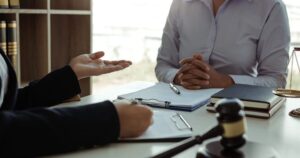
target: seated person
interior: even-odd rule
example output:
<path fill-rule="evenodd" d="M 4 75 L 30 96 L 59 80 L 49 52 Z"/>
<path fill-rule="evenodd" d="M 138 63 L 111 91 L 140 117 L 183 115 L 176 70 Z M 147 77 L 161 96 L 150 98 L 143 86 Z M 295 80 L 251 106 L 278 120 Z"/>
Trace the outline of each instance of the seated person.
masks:
<path fill-rule="evenodd" d="M 1 49 L 0 56 L 0 157 L 32 157 L 50 154 L 65 152 L 87 147 L 104 144 L 116 141 L 121 137 L 135 137 L 140 135 L 148 128 L 152 121 L 152 111 L 148 108 L 142 105 L 136 105 L 132 106 L 130 103 L 122 102 L 114 103 L 107 101 L 76 107 L 58 108 L 46 108 L 62 102 L 67 99 L 80 93 L 80 87 L 77 80 L 94 75 L 99 75 L 123 69 L 129 66 L 132 62 L 123 60 L 119 61 L 109 61 L 99 59 L 104 55 L 103 51 L 92 54 L 88 54 L 80 55 L 72 59 L 69 65 L 50 73 L 40 80 L 32 82 L 26 87 L 18 89 L 16 75 L 10 63 Z"/>
<path fill-rule="evenodd" d="M 172 4 L 163 33 L 161 46 L 159 50 L 155 72 L 159 81 L 168 82 L 173 82 L 189 89 L 212 88 L 222 88 L 227 87 L 233 84 L 242 84 L 257 85 L 271 87 L 286 87 L 287 68 L 289 57 L 288 52 L 289 50 L 290 38 L 288 19 L 285 6 L 281 0 L 235 0 L 173 0 Z"/>

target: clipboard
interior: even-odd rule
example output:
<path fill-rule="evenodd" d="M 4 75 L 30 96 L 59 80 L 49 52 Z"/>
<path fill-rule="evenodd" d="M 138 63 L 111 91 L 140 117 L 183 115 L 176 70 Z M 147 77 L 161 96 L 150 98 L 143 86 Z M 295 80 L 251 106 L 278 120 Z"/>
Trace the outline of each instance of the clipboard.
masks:
<path fill-rule="evenodd" d="M 192 131 L 193 131 L 192 127 L 183 117 L 183 116 L 178 113 L 170 111 L 166 111 L 154 110 L 153 120 L 153 124 L 149 127 L 145 133 L 138 137 L 134 138 L 132 138 L 120 139 L 119 142 L 170 142 L 182 140 L 188 138 L 192 136 Z"/>
<path fill-rule="evenodd" d="M 210 89 L 190 90 L 186 89 L 181 86 L 175 86 L 181 91 L 180 95 L 176 94 L 170 87 L 169 84 L 163 82 L 159 82 L 152 86 L 135 92 L 121 95 L 118 96 L 118 99 L 122 99 L 133 100 L 140 102 L 140 103 L 154 107 L 170 109 L 188 111 L 192 111 L 204 105 L 207 105 L 210 101 L 210 97 L 214 94 L 218 92 L 223 89 Z"/>

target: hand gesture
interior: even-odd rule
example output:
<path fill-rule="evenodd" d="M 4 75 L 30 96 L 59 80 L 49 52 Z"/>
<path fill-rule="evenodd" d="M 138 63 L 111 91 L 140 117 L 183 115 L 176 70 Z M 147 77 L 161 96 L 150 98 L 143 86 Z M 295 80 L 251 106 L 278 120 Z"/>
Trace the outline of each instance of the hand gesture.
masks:
<path fill-rule="evenodd" d="M 104 52 L 95 52 L 97 53 L 89 54 L 83 54 L 76 57 L 71 60 L 70 64 L 69 64 L 77 76 L 78 79 L 80 79 L 92 76 L 96 76 L 124 69 L 132 64 L 131 61 L 122 60 L 112 61 L 104 60 L 100 59 L 104 56 Z"/>

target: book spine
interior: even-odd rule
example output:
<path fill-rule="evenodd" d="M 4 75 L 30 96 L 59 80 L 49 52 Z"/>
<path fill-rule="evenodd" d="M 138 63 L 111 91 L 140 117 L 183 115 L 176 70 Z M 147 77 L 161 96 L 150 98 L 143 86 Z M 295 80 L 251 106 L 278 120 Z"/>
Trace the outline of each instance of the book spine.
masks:
<path fill-rule="evenodd" d="M 9 7 L 12 8 L 20 8 L 20 0 L 9 0 Z"/>
<path fill-rule="evenodd" d="M 6 21 L 0 21 L 0 47 L 7 56 L 7 47 L 6 32 Z"/>
<path fill-rule="evenodd" d="M 11 62 L 15 69 L 17 68 L 17 45 L 16 28 L 16 21 L 9 21 L 7 24 L 7 54 L 9 58 L 11 61 Z"/>
<path fill-rule="evenodd" d="M 0 8 L 5 9 L 9 8 L 9 2 L 8 1 L 10 0 L 0 0 Z"/>

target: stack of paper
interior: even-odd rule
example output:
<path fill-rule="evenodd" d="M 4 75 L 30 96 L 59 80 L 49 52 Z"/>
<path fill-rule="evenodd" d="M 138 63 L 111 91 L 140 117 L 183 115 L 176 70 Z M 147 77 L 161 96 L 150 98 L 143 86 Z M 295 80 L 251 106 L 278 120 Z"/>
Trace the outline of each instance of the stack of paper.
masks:
<path fill-rule="evenodd" d="M 131 140 L 138 141 L 136 140 L 142 141 L 140 140 L 147 141 L 162 141 L 169 140 L 182 139 L 187 138 L 192 136 L 192 130 L 186 125 L 184 121 L 183 121 L 178 117 L 177 113 L 170 111 L 161 111 L 155 110 L 154 112 L 153 119 L 153 123 L 147 130 L 144 134 L 140 136 L 135 138 L 121 139 L 121 141 L 126 141 Z"/>

